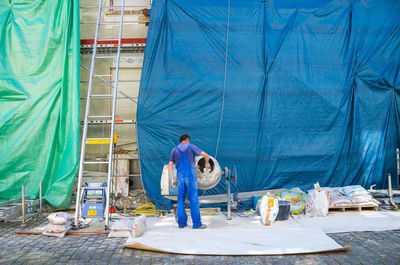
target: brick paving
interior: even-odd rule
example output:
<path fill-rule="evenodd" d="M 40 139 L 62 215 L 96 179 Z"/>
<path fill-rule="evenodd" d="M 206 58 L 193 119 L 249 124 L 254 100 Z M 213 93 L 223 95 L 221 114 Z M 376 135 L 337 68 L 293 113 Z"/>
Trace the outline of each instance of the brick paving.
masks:
<path fill-rule="evenodd" d="M 360 232 L 328 234 L 341 245 L 353 244 L 350 252 L 312 255 L 268 256 L 194 256 L 163 254 L 122 248 L 126 239 L 117 238 L 109 239 L 106 235 L 68 236 L 62 239 L 35 235 L 16 235 L 16 231 L 33 228 L 44 222 L 44 218 L 30 222 L 26 227 L 21 227 L 19 223 L 0 223 L 0 264 L 139 264 L 143 265 L 180 264 L 194 265 L 205 264 L 322 264 L 400 264 L 400 230 L 377 232 Z"/>

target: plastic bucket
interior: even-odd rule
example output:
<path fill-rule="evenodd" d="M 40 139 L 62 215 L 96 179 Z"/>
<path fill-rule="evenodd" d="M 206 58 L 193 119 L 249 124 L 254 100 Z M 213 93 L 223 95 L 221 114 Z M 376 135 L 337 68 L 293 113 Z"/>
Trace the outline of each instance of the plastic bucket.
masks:
<path fill-rule="evenodd" d="M 276 219 L 277 221 L 281 221 L 288 220 L 289 218 L 290 208 L 291 202 L 286 200 L 279 200 L 279 211 Z"/>

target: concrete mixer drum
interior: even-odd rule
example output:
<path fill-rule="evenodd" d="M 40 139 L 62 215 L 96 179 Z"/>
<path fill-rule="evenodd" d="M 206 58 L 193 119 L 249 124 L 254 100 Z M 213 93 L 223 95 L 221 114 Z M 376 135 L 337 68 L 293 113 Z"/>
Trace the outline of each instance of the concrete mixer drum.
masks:
<path fill-rule="evenodd" d="M 210 156 L 209 163 L 211 167 L 211 169 L 206 169 L 205 166 L 205 158 L 202 156 L 197 156 L 195 159 L 196 166 L 195 167 L 195 171 L 197 179 L 198 185 L 198 189 L 207 190 L 205 189 L 210 189 L 214 187 L 219 183 L 221 176 L 221 168 L 218 162 L 215 158 Z"/>

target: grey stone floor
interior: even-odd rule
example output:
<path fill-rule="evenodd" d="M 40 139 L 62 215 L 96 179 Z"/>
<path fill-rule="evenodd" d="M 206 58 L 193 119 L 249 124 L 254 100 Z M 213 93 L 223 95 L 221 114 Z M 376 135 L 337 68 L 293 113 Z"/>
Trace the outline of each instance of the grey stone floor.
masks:
<path fill-rule="evenodd" d="M 328 234 L 341 245 L 353 245 L 350 251 L 338 253 L 313 255 L 269 256 L 191 256 L 163 254 L 122 248 L 126 239 L 110 239 L 105 235 L 73 236 L 68 236 L 63 239 L 53 238 L 37 235 L 16 235 L 16 231 L 36 227 L 46 220 L 42 218 L 29 222 L 26 227 L 21 227 L 19 223 L 0 223 L 0 264 L 147 264 L 151 265 L 162 264 L 400 264 L 400 230 L 380 232 L 360 232 Z"/>

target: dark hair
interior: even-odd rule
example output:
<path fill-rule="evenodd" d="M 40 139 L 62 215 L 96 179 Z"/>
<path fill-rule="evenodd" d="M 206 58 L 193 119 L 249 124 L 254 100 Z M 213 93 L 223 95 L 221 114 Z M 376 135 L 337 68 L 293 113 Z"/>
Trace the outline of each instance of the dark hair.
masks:
<path fill-rule="evenodd" d="M 184 140 L 189 139 L 190 141 L 190 136 L 186 134 L 182 134 L 184 135 L 180 136 L 180 140 L 179 138 L 180 142 L 186 141 Z"/>

